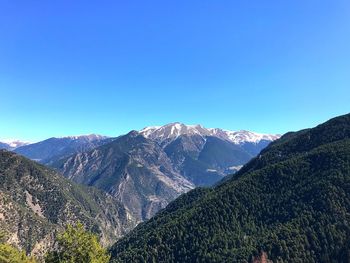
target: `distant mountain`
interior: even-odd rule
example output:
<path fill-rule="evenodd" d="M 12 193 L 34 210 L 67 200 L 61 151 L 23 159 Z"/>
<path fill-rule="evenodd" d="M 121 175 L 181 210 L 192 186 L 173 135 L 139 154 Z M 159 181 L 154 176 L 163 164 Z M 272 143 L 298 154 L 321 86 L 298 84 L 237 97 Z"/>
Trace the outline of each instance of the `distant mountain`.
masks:
<path fill-rule="evenodd" d="M 206 186 L 215 184 L 227 175 L 235 172 L 255 155 L 245 149 L 241 145 L 230 140 L 211 135 L 208 130 L 199 126 L 190 126 L 177 123 L 155 128 L 146 128 L 139 132 L 133 131 L 126 135 L 119 137 L 110 143 L 105 144 L 92 150 L 76 154 L 51 163 L 51 166 L 57 169 L 65 176 L 78 183 L 95 186 L 117 197 L 119 201 L 126 205 L 133 215 L 141 221 L 150 218 L 160 209 L 164 207 L 178 196 L 197 186 Z M 256 138 L 254 145 L 261 147 L 260 141 Z"/>
<path fill-rule="evenodd" d="M 33 160 L 37 161 L 44 164 L 48 165 L 60 159 L 76 153 L 84 152 L 109 142 L 114 139 L 104 136 L 92 134 L 90 135 L 72 136 L 57 138 L 50 138 L 46 140 L 39 142 L 27 145 L 14 149 L 15 152 Z"/>
<path fill-rule="evenodd" d="M 204 137 L 197 135 L 181 135 L 162 147 L 170 159 L 175 169 L 187 179 L 197 186 L 207 186 L 212 185 L 220 180 L 228 174 L 233 173 L 242 165 L 249 161 L 253 156 L 241 147 L 229 141 L 223 140 L 219 138 L 210 136 Z"/>
<path fill-rule="evenodd" d="M 6 143 L 0 142 L 0 149 L 4 149 L 9 150 L 11 148 L 10 145 L 9 145 Z"/>
<path fill-rule="evenodd" d="M 269 146 L 228 180 L 212 188 L 198 188 L 178 198 L 149 221 L 140 225 L 111 248 L 113 262 L 348 262 L 350 253 L 350 114 L 332 119 L 314 128 L 286 134 Z"/>
<path fill-rule="evenodd" d="M 240 169 L 240 167 L 256 155 L 272 141 L 280 137 L 280 135 L 261 134 L 248 131 L 239 131 L 235 132 L 216 128 L 206 128 L 200 125 L 187 125 L 177 122 L 161 126 L 147 127 L 141 130 L 140 134 L 159 143 L 165 151 L 178 171 L 197 186 L 206 186 L 211 185 L 222 179 L 225 175 L 233 173 Z"/>
<path fill-rule="evenodd" d="M 103 243 L 107 245 L 114 241 L 135 226 L 136 221 L 129 212 L 120 202 L 111 196 L 99 190 L 84 186 L 79 186 L 44 166 L 11 152 L 0 150 L 0 231 L 5 231 L 7 241 L 23 249 L 28 253 L 41 254 L 49 247 L 53 246 L 54 237 L 58 230 L 62 230 L 64 225 L 80 221 L 90 230 L 100 235 Z"/>
<path fill-rule="evenodd" d="M 11 150 L 13 150 L 19 147 L 31 144 L 29 142 L 25 142 L 17 140 L 1 140 L 0 143 L 0 149 Z"/>
<path fill-rule="evenodd" d="M 159 209 L 163 208 L 171 201 L 181 194 L 193 188 L 194 184 L 187 180 L 176 171 L 175 171 L 169 158 L 160 146 L 155 142 L 144 137 L 137 132 L 134 131 L 124 136 L 120 136 L 112 142 L 99 147 L 91 151 L 77 154 L 52 165 L 57 168 L 68 178 L 78 183 L 95 186 L 109 193 L 118 199 L 122 203 L 132 212 L 134 217 L 141 221 L 149 218 L 155 214 Z"/>

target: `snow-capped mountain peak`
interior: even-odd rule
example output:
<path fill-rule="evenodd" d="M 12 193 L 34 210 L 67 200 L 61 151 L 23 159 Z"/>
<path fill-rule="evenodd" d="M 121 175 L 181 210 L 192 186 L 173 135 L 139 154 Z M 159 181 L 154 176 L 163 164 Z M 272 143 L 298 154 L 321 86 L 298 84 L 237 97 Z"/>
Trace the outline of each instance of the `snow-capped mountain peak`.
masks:
<path fill-rule="evenodd" d="M 208 130 L 204 128 L 200 125 L 186 125 L 182 123 L 176 122 L 174 123 L 167 124 L 163 126 L 159 126 L 147 127 L 141 130 L 140 132 L 144 137 L 157 140 L 164 141 L 170 139 L 174 139 L 181 135 L 194 135 L 207 136 L 211 134 Z"/>
<path fill-rule="evenodd" d="M 212 136 L 220 138 L 226 140 L 230 141 L 236 144 L 240 144 L 248 142 L 253 143 L 258 143 L 262 140 L 272 141 L 278 139 L 281 135 L 269 134 L 263 134 L 244 130 L 236 131 L 225 130 L 217 128 L 206 128 L 200 125 L 186 125 L 182 123 L 176 122 L 161 126 L 157 126 L 147 127 L 138 132 L 144 136 L 144 137 L 157 140 L 161 142 L 167 141 L 175 139 L 181 135 L 198 135 L 203 137 L 208 136 Z"/>

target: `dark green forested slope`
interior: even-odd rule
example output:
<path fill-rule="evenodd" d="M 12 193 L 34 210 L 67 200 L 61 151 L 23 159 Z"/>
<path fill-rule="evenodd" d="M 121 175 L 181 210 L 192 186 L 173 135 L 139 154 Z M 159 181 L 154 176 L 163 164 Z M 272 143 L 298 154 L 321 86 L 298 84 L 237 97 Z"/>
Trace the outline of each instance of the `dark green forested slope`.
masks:
<path fill-rule="evenodd" d="M 350 258 L 350 115 L 345 115 L 331 120 L 315 128 L 288 134 L 272 144 L 255 159 L 249 163 L 236 175 L 226 182 L 211 189 L 198 189 L 178 198 L 151 220 L 141 225 L 112 247 L 112 260 L 118 262 L 250 262 L 264 251 L 273 262 L 349 262 Z"/>

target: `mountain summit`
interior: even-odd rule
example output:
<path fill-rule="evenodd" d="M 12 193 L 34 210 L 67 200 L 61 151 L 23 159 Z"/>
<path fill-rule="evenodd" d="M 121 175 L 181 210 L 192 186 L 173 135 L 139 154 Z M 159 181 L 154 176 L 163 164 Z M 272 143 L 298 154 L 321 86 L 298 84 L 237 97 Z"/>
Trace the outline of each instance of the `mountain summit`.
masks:
<path fill-rule="evenodd" d="M 272 141 L 277 139 L 281 136 L 277 134 L 264 134 L 243 130 L 238 131 L 234 131 L 226 130 L 218 128 L 206 128 L 200 125 L 186 125 L 182 123 L 176 122 L 161 126 L 154 126 L 146 127 L 139 132 L 147 138 L 154 139 L 163 143 L 166 143 L 171 141 L 182 135 L 198 135 L 202 137 L 211 136 L 226 140 L 232 142 L 236 144 L 243 144 L 248 142 L 257 144 L 261 141 Z"/>

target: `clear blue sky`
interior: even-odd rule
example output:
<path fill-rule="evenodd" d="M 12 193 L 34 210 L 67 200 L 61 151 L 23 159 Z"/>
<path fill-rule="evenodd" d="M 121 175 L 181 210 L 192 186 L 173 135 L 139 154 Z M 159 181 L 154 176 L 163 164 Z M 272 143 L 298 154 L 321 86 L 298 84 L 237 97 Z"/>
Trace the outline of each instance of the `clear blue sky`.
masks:
<path fill-rule="evenodd" d="M 245 1 L 180 0 L 172 1 L 29 1 L 1 0 L 0 5 L 0 138 L 16 138 L 35 141 L 53 136 L 98 133 L 108 135 L 117 135 L 149 125 L 157 125 L 178 121 L 190 124 L 200 123 L 208 127 L 218 127 L 235 130 L 246 129 L 260 132 L 279 133 L 313 126 L 334 116 L 350 112 L 350 1 L 325 0 L 263 1 L 259 0 Z"/>

